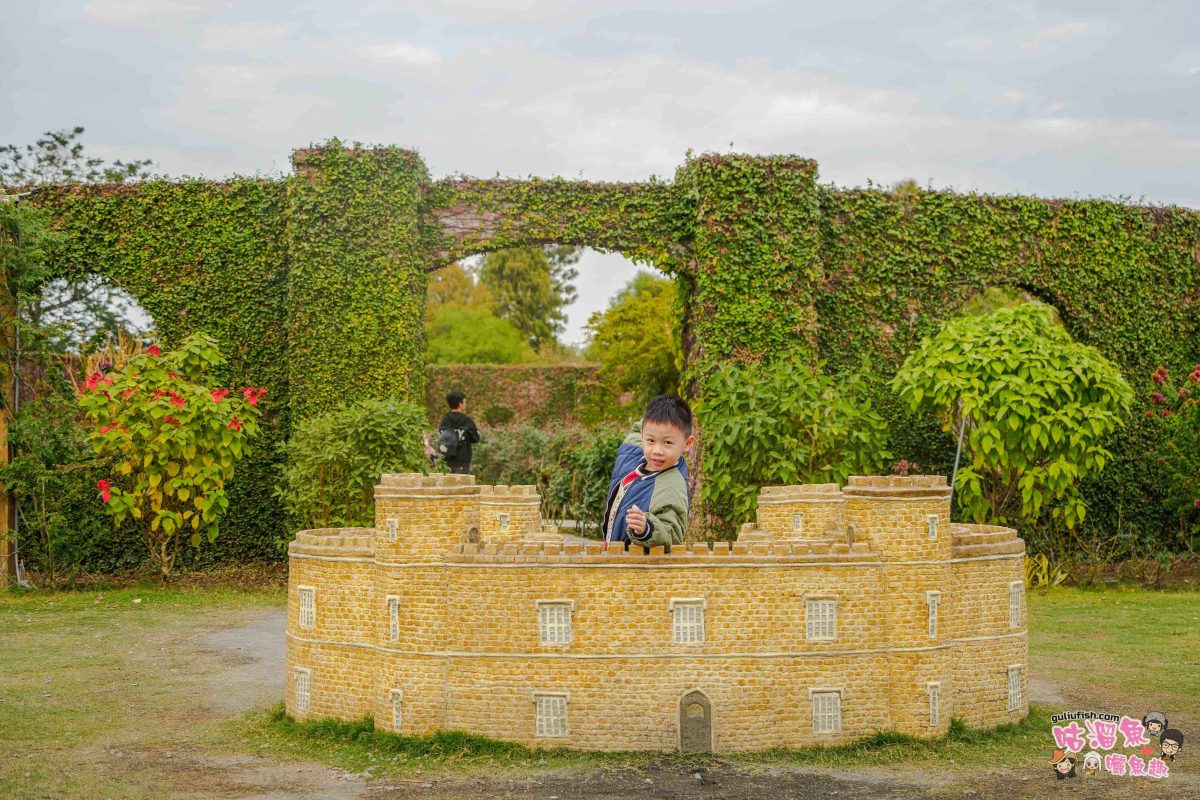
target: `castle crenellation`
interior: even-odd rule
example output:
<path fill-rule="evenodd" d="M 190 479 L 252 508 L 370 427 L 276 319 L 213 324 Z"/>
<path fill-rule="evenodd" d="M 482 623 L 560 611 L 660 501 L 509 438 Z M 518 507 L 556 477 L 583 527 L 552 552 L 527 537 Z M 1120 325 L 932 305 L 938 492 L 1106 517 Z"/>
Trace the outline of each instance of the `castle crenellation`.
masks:
<path fill-rule="evenodd" d="M 1024 544 L 1011 528 L 950 523 L 950 491 L 943 476 L 852 476 L 846 483 L 762 488 L 756 522 L 746 524 L 735 542 L 630 550 L 564 539 L 540 520 L 538 493 L 530 486 L 478 486 L 466 475 L 384 475 L 376 490 L 376 527 L 300 531 L 290 548 L 287 709 L 297 719 L 373 717 L 379 727 L 412 735 L 454 728 L 533 745 L 726 752 L 844 741 L 887 729 L 925 738 L 944 734 L 953 715 L 976 727 L 1016 721 L 1027 712 L 1027 650 L 1023 581 Z"/>

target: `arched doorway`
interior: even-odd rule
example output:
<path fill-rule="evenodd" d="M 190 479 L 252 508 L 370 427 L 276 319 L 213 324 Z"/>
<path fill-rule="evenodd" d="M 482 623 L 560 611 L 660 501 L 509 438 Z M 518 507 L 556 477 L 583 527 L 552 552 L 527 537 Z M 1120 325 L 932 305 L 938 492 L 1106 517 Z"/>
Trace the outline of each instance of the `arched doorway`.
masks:
<path fill-rule="evenodd" d="M 712 703 L 705 693 L 697 689 L 689 692 L 682 696 L 679 702 L 679 740 L 681 753 L 713 753 L 713 714 Z"/>

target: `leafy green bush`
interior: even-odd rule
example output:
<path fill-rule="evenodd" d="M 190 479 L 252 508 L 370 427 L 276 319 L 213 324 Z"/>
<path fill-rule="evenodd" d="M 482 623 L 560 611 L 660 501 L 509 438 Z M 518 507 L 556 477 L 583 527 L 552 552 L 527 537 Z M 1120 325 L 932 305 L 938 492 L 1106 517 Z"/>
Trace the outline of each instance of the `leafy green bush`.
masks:
<path fill-rule="evenodd" d="M 1074 342 L 1056 321 L 1051 307 L 1035 302 L 981 316 L 965 316 L 949 321 L 935 337 L 926 337 L 908 357 L 891 384 L 912 412 L 922 408 L 935 414 L 956 438 L 966 425 L 964 450 L 969 460 L 957 473 L 955 491 L 964 514 L 975 521 L 1013 524 L 1037 519 L 1044 505 L 1052 505 L 1052 517 L 1072 528 L 1086 512 L 1076 484 L 1082 476 L 1102 470 L 1110 455 L 1100 442 L 1123 424 L 1132 400 L 1132 391 L 1117 367 L 1094 348 Z"/>
<path fill-rule="evenodd" d="M 617 449 L 624 436 L 620 429 L 613 427 L 590 429 L 578 426 L 560 426 L 545 428 L 529 425 L 518 425 L 486 432 L 482 443 L 475 447 L 472 469 L 479 484 L 520 484 L 536 486 L 542 500 L 542 514 L 545 519 L 575 519 L 581 535 L 593 535 L 598 533 L 609 480 Z"/>
<path fill-rule="evenodd" d="M 755 511 L 758 491 L 763 485 L 785 485 L 810 482 L 844 482 L 850 474 L 878 472 L 892 456 L 886 449 L 887 427 L 883 417 L 871 407 L 865 381 L 856 375 L 828 376 L 793 358 L 768 365 L 721 364 L 710 382 L 710 394 L 698 408 L 706 453 L 703 499 L 705 511 L 713 517 L 713 530 L 728 534 L 736 524 L 751 520 Z"/>
<path fill-rule="evenodd" d="M 291 518 L 294 528 L 372 526 L 374 514 L 374 489 L 383 473 L 428 471 L 429 465 L 425 458 L 422 438 L 425 427 L 424 409 L 411 403 L 388 399 L 365 401 L 305 420 L 297 425 L 290 440 L 280 449 L 286 462 L 275 491 Z"/>
<path fill-rule="evenodd" d="M 29 401 L 22 405 L 12 424 L 9 441 L 15 454 L 9 465 L 0 468 L 0 482 L 13 492 L 19 512 L 18 549 L 26 569 L 38 573 L 43 585 L 52 586 L 81 567 L 94 566 L 99 544 L 112 536 L 112 522 L 96 500 L 96 482 L 109 473 L 109 461 L 94 456 L 87 438 L 89 430 L 79 419 L 73 396 L 62 390 Z M 134 561 L 124 560 L 115 566 L 127 566 Z"/>

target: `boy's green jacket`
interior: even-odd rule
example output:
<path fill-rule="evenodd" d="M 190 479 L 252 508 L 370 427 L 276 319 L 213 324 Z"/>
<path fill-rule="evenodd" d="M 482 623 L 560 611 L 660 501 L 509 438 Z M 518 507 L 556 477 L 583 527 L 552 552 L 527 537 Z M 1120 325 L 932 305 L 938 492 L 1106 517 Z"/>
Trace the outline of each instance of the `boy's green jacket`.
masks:
<path fill-rule="evenodd" d="M 682 457 L 672 467 L 637 478 L 621 499 L 611 530 L 607 529 L 612 510 L 612 506 L 623 478 L 645 462 L 642 449 L 640 431 L 634 430 L 619 447 L 611 477 L 604 516 L 605 542 L 626 542 L 647 547 L 683 544 L 689 509 L 686 463 Z M 634 504 L 647 513 L 647 528 L 640 537 L 627 528 L 626 513 Z"/>

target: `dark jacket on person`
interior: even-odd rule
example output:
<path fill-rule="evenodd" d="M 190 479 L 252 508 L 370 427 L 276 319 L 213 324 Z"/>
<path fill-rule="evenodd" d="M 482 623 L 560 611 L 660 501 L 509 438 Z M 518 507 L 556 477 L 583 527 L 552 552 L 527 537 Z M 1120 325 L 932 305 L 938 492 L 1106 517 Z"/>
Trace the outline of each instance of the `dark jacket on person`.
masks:
<path fill-rule="evenodd" d="M 461 441 L 453 458 L 446 458 L 446 463 L 451 466 L 469 465 L 472 457 L 472 444 L 480 442 L 480 435 L 474 419 L 459 411 L 449 411 L 442 419 L 439 425 L 439 431 L 450 428 L 457 429 L 461 432 Z"/>

